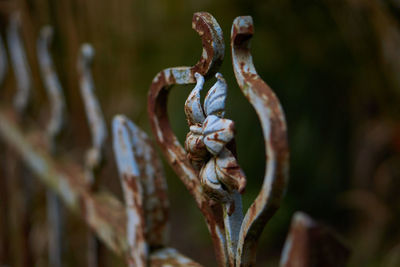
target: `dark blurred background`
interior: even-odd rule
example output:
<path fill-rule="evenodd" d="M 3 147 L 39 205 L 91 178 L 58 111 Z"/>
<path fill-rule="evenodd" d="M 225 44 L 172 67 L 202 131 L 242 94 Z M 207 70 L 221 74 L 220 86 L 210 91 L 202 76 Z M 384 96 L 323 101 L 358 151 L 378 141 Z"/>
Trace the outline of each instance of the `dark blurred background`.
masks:
<path fill-rule="evenodd" d="M 94 0 L 18 0 L 12 1 L 0 0 L 1 32 L 4 40 L 8 15 L 18 10 L 22 16 L 22 33 L 34 81 L 34 99 L 30 115 L 39 124 L 44 124 L 48 111 L 48 102 L 39 73 L 36 55 L 36 38 L 41 27 L 49 23 L 56 30 L 52 53 L 68 102 L 68 127 L 63 141 L 65 153 L 73 155 L 79 162 L 83 162 L 84 151 L 90 146 L 90 136 L 79 91 L 76 64 L 80 45 L 84 42 L 91 42 L 96 51 L 93 72 L 97 93 L 109 126 L 113 116 L 118 113 L 124 113 L 150 135 L 150 129 L 146 109 L 147 91 L 154 76 L 163 68 L 182 65 L 194 65 L 201 53 L 201 40 L 191 28 L 193 12 L 206 11 L 214 15 L 224 31 L 226 50 L 225 60 L 220 71 L 228 81 L 227 117 L 236 122 L 239 162 L 247 175 L 248 185 L 244 199 L 245 207 L 249 206 L 257 194 L 262 182 L 265 161 L 262 132 L 255 112 L 239 90 L 233 74 L 229 44 L 231 24 L 236 15 L 251 15 L 254 19 L 255 33 L 252 43 L 252 54 L 258 73 L 273 88 L 280 100 L 286 115 L 290 146 L 290 181 L 282 206 L 265 229 L 259 245 L 258 266 L 276 266 L 290 225 L 291 217 L 296 210 L 304 211 L 317 220 L 331 226 L 352 251 L 349 266 L 400 266 L 400 4 L 400 0 L 281 0 L 247 1 L 122 0 L 116 1 Z M 168 165 L 164 163 L 168 182 L 171 205 L 171 244 L 182 252 L 207 266 L 215 266 L 211 241 L 203 219 L 187 191 Z M 86 231 L 81 218 L 68 214 L 65 260 L 65 266 L 85 266 Z M 36 216 L 44 222 L 32 231 L 30 238 L 35 245 L 35 266 L 46 266 L 46 227 L 44 217 L 44 187 L 38 183 L 38 193 L 34 203 Z M 192 87 L 179 87 L 172 91 L 169 103 L 169 113 L 174 130 L 182 143 L 188 130 L 182 106 Z M 121 191 L 110 147 L 107 164 L 101 175 L 101 188 L 114 192 L 121 199 Z M 1 93 L 1 103 L 9 102 L 15 89 L 15 80 L 11 67 Z M 119 266 L 124 262 L 105 250 L 108 266 Z M 15 251 L 13 256 L 4 256 L 4 263 L 14 266 Z"/>

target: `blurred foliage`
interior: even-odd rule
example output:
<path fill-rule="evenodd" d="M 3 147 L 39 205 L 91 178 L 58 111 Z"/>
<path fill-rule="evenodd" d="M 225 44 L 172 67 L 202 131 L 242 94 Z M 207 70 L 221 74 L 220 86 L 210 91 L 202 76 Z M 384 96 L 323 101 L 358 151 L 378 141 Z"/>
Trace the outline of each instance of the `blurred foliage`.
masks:
<path fill-rule="evenodd" d="M 290 182 L 282 207 L 267 226 L 259 246 L 259 266 L 277 265 L 293 211 L 300 210 L 329 225 L 339 233 L 352 250 L 351 266 L 400 266 L 400 192 L 400 120 L 400 2 L 396 0 L 302 0 L 232 1 L 126 0 L 115 1 L 93 0 L 24 0 L 4 1 L 0 1 L 1 29 L 3 34 L 9 13 L 19 9 L 23 16 L 23 35 L 35 82 L 35 94 L 31 117 L 43 123 L 48 109 L 46 96 L 39 76 L 36 58 L 36 38 L 41 27 L 47 23 L 55 27 L 55 43 L 52 49 L 58 72 L 66 93 L 69 110 L 69 127 L 64 139 L 65 150 L 82 162 L 83 152 L 89 145 L 90 139 L 77 82 L 76 61 L 80 45 L 84 42 L 91 42 L 96 50 L 93 73 L 99 97 L 108 123 L 116 113 L 124 113 L 150 134 L 146 109 L 147 91 L 155 74 L 166 67 L 195 64 L 200 54 L 201 45 L 197 35 L 191 28 L 191 19 L 194 12 L 207 11 L 214 15 L 224 31 L 226 46 L 226 58 L 220 71 L 228 81 L 229 91 L 227 117 L 236 121 L 238 156 L 249 182 L 244 199 L 247 208 L 257 194 L 262 182 L 265 157 L 262 134 L 255 112 L 240 92 L 233 75 L 229 49 L 230 26 L 234 18 L 240 15 L 252 15 L 255 25 L 255 35 L 252 42 L 253 57 L 259 74 L 276 92 L 286 113 L 291 153 Z M 168 165 L 164 164 L 167 175 L 171 205 L 171 245 L 207 266 L 214 266 L 211 242 L 201 215 L 183 186 Z M 68 245 L 65 257 L 68 266 L 85 266 L 85 229 L 78 217 L 68 222 Z M 173 90 L 169 102 L 169 113 L 173 128 L 182 142 L 188 129 L 182 107 L 191 88 L 182 86 Z M 107 165 L 102 174 L 103 187 L 120 196 L 120 189 L 110 148 Z M 8 76 L 1 101 L 8 101 L 15 88 L 14 77 Z M 115 256 L 106 256 L 111 265 L 116 267 Z M 44 265 L 42 250 L 40 265 Z"/>

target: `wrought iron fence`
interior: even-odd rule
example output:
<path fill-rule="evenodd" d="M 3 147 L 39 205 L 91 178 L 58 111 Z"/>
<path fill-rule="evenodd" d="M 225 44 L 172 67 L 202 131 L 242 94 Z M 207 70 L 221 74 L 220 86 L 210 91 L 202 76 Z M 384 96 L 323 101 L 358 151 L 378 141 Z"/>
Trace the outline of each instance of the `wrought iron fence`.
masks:
<path fill-rule="evenodd" d="M 49 262 L 51 266 L 61 266 L 63 239 L 68 238 L 63 232 L 63 206 L 73 211 L 84 219 L 92 231 L 88 238 L 88 266 L 98 266 L 97 247 L 101 244 L 125 258 L 128 266 L 201 266 L 169 246 L 169 205 L 167 195 L 167 187 L 162 165 L 151 138 L 124 115 L 116 115 L 112 122 L 112 135 L 114 154 L 123 191 L 123 203 L 111 194 L 98 189 L 96 179 L 103 162 L 107 127 L 96 94 L 90 68 L 94 50 L 89 44 L 83 44 L 77 66 L 87 121 L 91 129 L 92 143 L 87 151 L 84 164 L 65 157 L 58 149 L 58 136 L 62 133 L 66 116 L 64 95 L 49 50 L 53 32 L 50 26 L 43 27 L 37 42 L 37 57 L 50 105 L 50 116 L 45 130 L 33 125 L 28 132 L 24 130 L 23 120 L 31 92 L 30 72 L 23 46 L 18 33 L 19 21 L 17 14 L 10 19 L 6 38 L 12 67 L 18 83 L 13 106 L 0 105 L 0 137 L 12 150 L 6 152 L 16 160 L 21 159 L 30 171 L 17 177 L 26 181 L 31 179 L 30 172 L 48 187 L 47 201 L 50 230 L 49 251 Z M 203 50 L 200 59 L 194 66 L 167 68 L 158 73 L 151 83 L 148 98 L 148 114 L 154 137 L 164 156 L 192 196 L 204 217 L 213 242 L 216 260 L 219 266 L 254 266 L 256 262 L 257 243 L 265 226 L 277 210 L 284 195 L 289 175 L 289 150 L 285 117 L 278 99 L 272 90 L 257 73 L 250 52 L 250 41 L 254 33 L 253 19 L 248 16 L 237 17 L 232 24 L 230 42 L 233 70 L 239 87 L 256 112 L 262 127 L 265 143 L 265 172 L 260 192 L 248 210 L 243 212 L 241 196 L 246 186 L 246 179 L 258 179 L 246 176 L 236 158 L 234 122 L 225 117 L 225 101 L 227 97 L 228 87 L 222 75 L 218 70 L 224 58 L 225 52 L 223 33 L 218 23 L 211 14 L 204 12 L 194 13 L 192 26 L 201 38 Z M 344 266 L 349 253 L 348 249 L 340 243 L 330 231 L 313 221 L 309 216 L 299 212 L 294 215 L 292 226 L 282 254 L 281 266 Z M 194 89 L 189 94 L 184 106 L 189 131 L 183 147 L 170 127 L 167 110 L 168 94 L 178 84 L 194 85 Z M 7 54 L 4 44 L 0 39 L 0 83 L 4 79 L 8 65 Z M 215 77 L 217 81 L 209 90 L 202 104 L 199 96 L 206 80 Z M 17 197 L 28 199 L 34 197 L 26 184 Z M 29 202 L 25 202 L 24 211 L 20 218 L 29 217 Z"/>

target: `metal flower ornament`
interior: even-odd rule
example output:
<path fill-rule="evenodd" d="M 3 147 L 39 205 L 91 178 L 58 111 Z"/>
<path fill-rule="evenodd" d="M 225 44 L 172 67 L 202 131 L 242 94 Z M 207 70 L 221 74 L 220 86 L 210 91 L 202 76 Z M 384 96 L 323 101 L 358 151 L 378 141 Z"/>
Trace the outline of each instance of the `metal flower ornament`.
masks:
<path fill-rule="evenodd" d="M 257 197 L 246 213 L 243 213 L 241 195 L 246 185 L 246 178 L 235 157 L 234 136 L 235 131 L 234 122 L 225 117 L 225 102 L 227 95 L 227 85 L 221 74 L 217 72 L 224 55 L 224 44 L 222 31 L 215 19 L 209 13 L 202 12 L 194 14 L 192 26 L 202 38 L 203 50 L 200 60 L 193 67 L 178 67 L 165 69 L 155 76 L 149 92 L 148 110 L 153 132 L 169 163 L 193 196 L 204 216 L 212 237 L 219 266 L 254 266 L 258 240 L 265 225 L 279 207 L 286 186 L 288 175 L 288 147 L 285 118 L 278 99 L 265 82 L 257 75 L 249 49 L 249 42 L 253 33 L 252 17 L 237 17 L 233 24 L 231 38 L 232 57 L 235 75 L 240 89 L 255 109 L 261 123 L 265 140 L 266 166 L 263 185 Z M 172 130 L 167 115 L 167 104 L 168 94 L 173 88 L 173 84 L 196 84 L 186 101 L 184 108 L 190 131 L 187 135 L 183 149 Z M 205 80 L 215 76 L 217 81 L 208 92 L 202 106 L 199 95 Z"/>
<path fill-rule="evenodd" d="M 234 191 L 243 192 L 246 184 L 246 179 L 233 154 L 226 146 L 234 137 L 234 121 L 224 118 L 225 112 L 225 102 L 227 94 L 227 85 L 224 79 L 220 73 L 216 74 L 217 81 L 213 87 L 209 90 L 205 98 L 203 109 L 200 102 L 200 92 L 203 88 L 204 78 L 201 74 L 195 73 L 197 84 L 190 94 L 185 104 L 185 112 L 190 131 L 187 135 L 185 142 L 185 148 L 188 153 L 188 157 L 193 165 L 200 170 L 200 181 L 203 187 L 204 191 L 210 199 L 224 203 L 232 203 L 231 193 Z"/>

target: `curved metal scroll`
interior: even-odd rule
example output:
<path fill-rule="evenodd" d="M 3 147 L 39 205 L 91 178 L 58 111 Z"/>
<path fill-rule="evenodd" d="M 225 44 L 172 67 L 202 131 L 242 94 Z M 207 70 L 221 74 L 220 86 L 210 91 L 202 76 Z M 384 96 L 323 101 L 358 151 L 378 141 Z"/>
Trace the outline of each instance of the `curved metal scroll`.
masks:
<path fill-rule="evenodd" d="M 198 170 L 194 169 L 189 160 L 186 152 L 177 139 L 170 126 L 167 111 L 167 99 L 170 87 L 176 84 L 192 84 L 196 82 L 194 74 L 197 72 L 204 76 L 209 77 L 215 74 L 222 62 L 224 54 L 224 42 L 221 28 L 211 14 L 204 12 L 194 13 L 192 24 L 192 28 L 201 36 L 203 49 L 202 55 L 199 61 L 193 67 L 178 67 L 165 69 L 156 75 L 151 85 L 148 98 L 148 113 L 154 135 L 169 163 L 195 199 L 196 202 L 206 219 L 213 241 L 218 263 L 222 266 L 226 265 L 227 259 L 225 248 L 224 230 L 221 206 L 218 204 L 211 206 L 202 193 L 202 188 L 198 179 Z"/>
<path fill-rule="evenodd" d="M 144 208 L 143 187 L 139 180 L 140 174 L 139 167 L 133 151 L 132 136 L 128 125 L 128 121 L 122 116 L 117 116 L 113 121 L 113 146 L 119 174 L 123 190 L 126 207 L 127 221 L 127 237 L 129 249 L 128 256 L 128 260 L 129 266 L 133 266 L 142 267 L 146 266 L 146 262 L 148 257 L 148 245 L 145 239 L 145 226 L 146 224 L 144 212 Z"/>
<path fill-rule="evenodd" d="M 64 96 L 60 82 L 55 71 L 54 66 L 52 59 L 48 50 L 53 38 L 53 30 L 51 26 L 46 26 L 41 29 L 37 43 L 37 50 L 38 60 L 40 67 L 42 78 L 44 82 L 47 93 L 50 99 L 51 108 L 50 117 L 47 129 L 48 138 L 50 143 L 50 149 L 54 154 L 55 146 L 54 141 L 60 134 L 63 129 L 65 122 L 65 108 L 66 108 Z"/>
<path fill-rule="evenodd" d="M 144 248 L 148 246 L 152 249 L 154 249 L 166 246 L 168 237 L 168 209 L 169 205 L 167 195 L 167 187 L 161 163 L 153 146 L 151 141 L 145 133 L 132 122 L 124 116 L 118 114 L 113 121 L 113 146 L 119 172 L 124 193 L 128 218 L 128 242 L 131 247 L 130 251 L 131 257 L 136 259 L 135 261 L 140 262 L 141 254 L 137 255 L 137 248 Z M 138 231 L 130 231 L 135 224 L 138 228 Z M 137 233 L 142 230 L 142 234 Z M 142 254 L 147 252 L 143 250 Z"/>
<path fill-rule="evenodd" d="M 248 16 L 244 16 L 235 18 L 233 23 L 231 35 L 231 44 L 233 65 L 236 79 L 243 93 L 255 109 L 261 123 L 265 141 L 266 159 L 266 169 L 262 188 L 255 201 L 250 207 L 246 214 L 240 231 L 236 259 L 236 266 L 253 266 L 255 261 L 257 242 L 263 230 L 265 225 L 276 211 L 280 204 L 288 178 L 289 164 L 288 166 L 289 156 L 285 117 L 279 101 L 269 86 L 258 75 L 253 64 L 250 52 L 250 40 L 253 34 L 253 25 L 252 18 Z"/>

